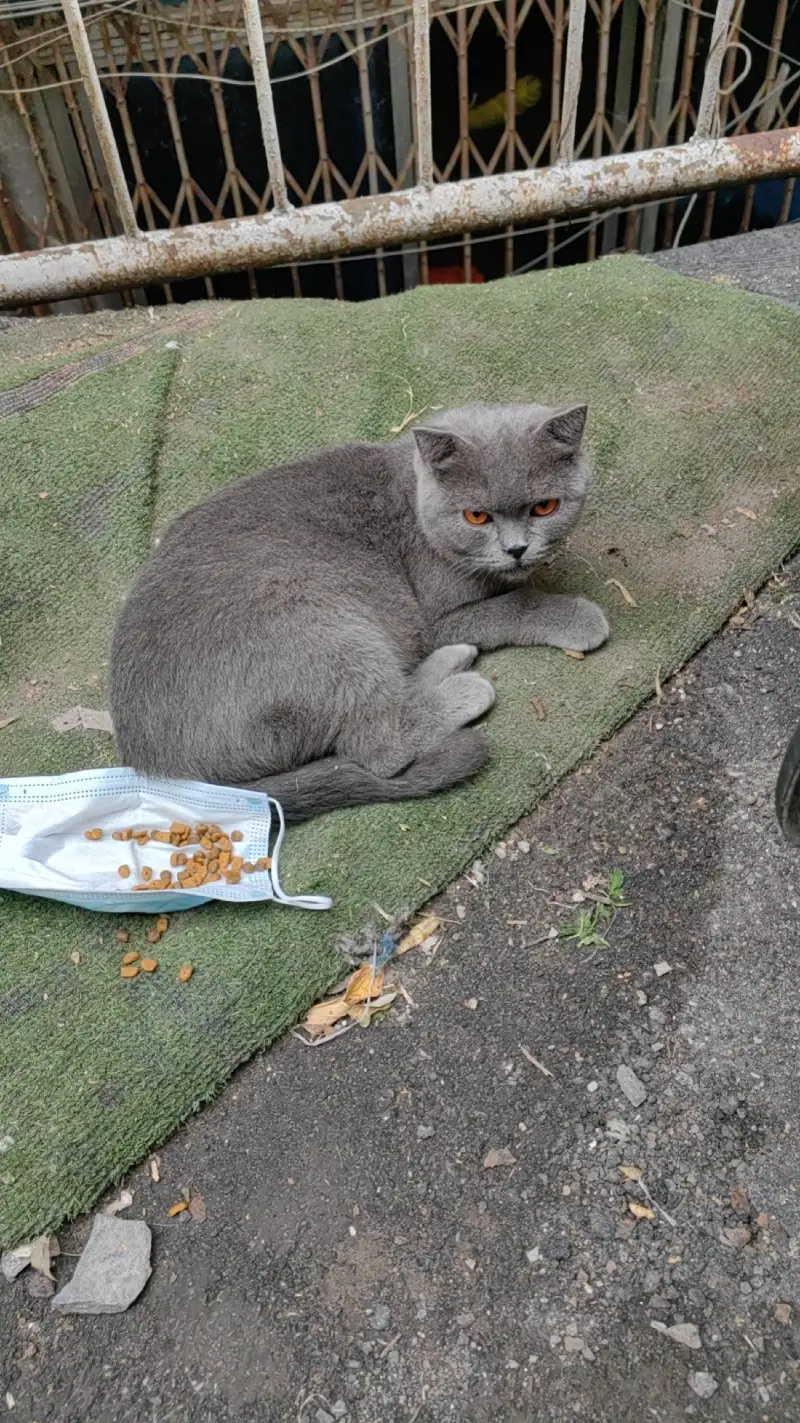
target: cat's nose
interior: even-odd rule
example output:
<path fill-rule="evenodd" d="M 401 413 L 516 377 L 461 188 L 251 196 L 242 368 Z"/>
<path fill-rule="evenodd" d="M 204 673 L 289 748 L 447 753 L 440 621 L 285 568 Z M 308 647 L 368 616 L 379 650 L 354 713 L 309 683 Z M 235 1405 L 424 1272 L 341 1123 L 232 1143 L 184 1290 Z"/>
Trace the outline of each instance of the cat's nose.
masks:
<path fill-rule="evenodd" d="M 518 561 L 520 561 L 526 552 L 528 545 L 518 545 L 507 549 L 507 553 Z"/>

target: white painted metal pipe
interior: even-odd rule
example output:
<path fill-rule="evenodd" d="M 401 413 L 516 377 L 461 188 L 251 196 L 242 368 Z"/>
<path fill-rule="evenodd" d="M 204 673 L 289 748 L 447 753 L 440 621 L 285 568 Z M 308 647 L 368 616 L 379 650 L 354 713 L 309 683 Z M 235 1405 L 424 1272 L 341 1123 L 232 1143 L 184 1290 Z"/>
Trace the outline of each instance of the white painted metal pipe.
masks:
<path fill-rule="evenodd" d="M 413 33 L 415 76 L 415 98 L 417 150 L 417 182 L 424 187 L 429 187 L 433 182 L 430 40 L 430 18 L 428 0 L 413 0 Z"/>
<path fill-rule="evenodd" d="M 586 0 L 570 0 L 569 8 L 568 31 L 558 153 L 559 163 L 570 162 L 574 159 L 575 138 L 579 95 L 582 71 L 582 52 L 585 24 Z"/>
<path fill-rule="evenodd" d="M 62 0 L 62 7 L 80 72 L 86 89 L 87 99 L 110 181 L 117 209 L 124 232 L 128 238 L 135 237 L 139 229 L 125 176 L 78 0 Z"/>
<path fill-rule="evenodd" d="M 282 210 L 287 209 L 289 205 L 267 58 L 259 0 L 243 0 L 244 15 L 262 134 L 275 208 Z"/>
<path fill-rule="evenodd" d="M 139 234 L 135 240 L 119 237 L 0 257 L 0 309 L 210 274 L 324 258 L 337 254 L 484 229 L 501 229 L 513 223 L 560 217 L 772 177 L 788 177 L 800 173 L 800 127 L 772 132 L 703 140 L 648 151 L 624 153 L 541 169 L 506 173 L 335 203 L 324 203 L 251 217 Z"/>
<path fill-rule="evenodd" d="M 714 21 L 708 60 L 706 65 L 694 136 L 696 140 L 706 139 L 711 136 L 714 130 L 717 111 L 721 70 L 726 49 L 731 19 L 736 0 L 718 0 Z"/>

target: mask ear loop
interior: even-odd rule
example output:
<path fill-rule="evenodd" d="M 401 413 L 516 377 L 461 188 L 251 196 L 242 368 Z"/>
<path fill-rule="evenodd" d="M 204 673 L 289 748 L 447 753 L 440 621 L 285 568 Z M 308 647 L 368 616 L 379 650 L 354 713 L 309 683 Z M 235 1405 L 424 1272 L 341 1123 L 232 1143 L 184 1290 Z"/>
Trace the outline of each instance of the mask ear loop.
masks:
<path fill-rule="evenodd" d="M 287 905 L 314 910 L 326 910 L 332 907 L 333 901 L 327 896 L 306 895 L 292 896 L 285 894 L 280 883 L 279 872 L 279 859 L 286 828 L 284 815 L 281 804 L 269 797 L 269 804 L 274 807 L 278 815 L 279 827 L 271 857 L 272 862 L 269 874 L 275 899 Z"/>

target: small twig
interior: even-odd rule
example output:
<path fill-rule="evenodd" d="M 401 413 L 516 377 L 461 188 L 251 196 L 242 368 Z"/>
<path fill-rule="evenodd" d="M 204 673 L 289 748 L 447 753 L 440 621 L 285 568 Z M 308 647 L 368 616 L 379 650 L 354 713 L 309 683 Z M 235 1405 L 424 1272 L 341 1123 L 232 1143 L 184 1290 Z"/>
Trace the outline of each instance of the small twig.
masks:
<path fill-rule="evenodd" d="M 373 901 L 372 904 L 373 908 L 381 915 L 384 920 L 390 924 L 394 924 L 394 920 L 393 916 L 383 909 L 377 902 Z"/>
<path fill-rule="evenodd" d="M 655 691 L 657 703 L 660 705 L 664 699 L 664 696 L 660 678 L 661 669 L 660 665 L 656 667 L 655 678 Z"/>
<path fill-rule="evenodd" d="M 391 1351 L 401 1338 L 401 1333 L 398 1333 L 395 1337 L 384 1345 L 378 1358 L 383 1359 Z"/>
<path fill-rule="evenodd" d="M 634 608 L 638 607 L 636 601 L 630 592 L 620 580 L 612 577 L 606 580 L 606 585 L 616 587 L 622 596 L 624 600 L 630 607 Z"/>
<path fill-rule="evenodd" d="M 520 1044 L 519 1047 L 524 1057 L 544 1075 L 549 1078 L 555 1077 L 551 1070 L 535 1057 L 524 1045 Z"/>
<path fill-rule="evenodd" d="M 639 1180 L 636 1184 L 640 1187 L 649 1204 L 661 1213 L 667 1221 L 674 1229 L 678 1228 L 677 1222 L 655 1198 L 651 1194 L 644 1180 Z"/>

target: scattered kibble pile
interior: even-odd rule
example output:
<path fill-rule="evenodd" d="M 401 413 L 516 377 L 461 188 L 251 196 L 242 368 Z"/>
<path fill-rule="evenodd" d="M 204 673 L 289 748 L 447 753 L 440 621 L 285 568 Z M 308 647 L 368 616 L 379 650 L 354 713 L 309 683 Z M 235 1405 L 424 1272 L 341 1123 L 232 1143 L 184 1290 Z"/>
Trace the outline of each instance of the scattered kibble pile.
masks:
<path fill-rule="evenodd" d="M 124 979 L 135 979 L 140 973 L 153 974 L 158 970 L 159 965 L 156 959 L 147 955 L 142 956 L 138 950 L 130 949 L 124 953 L 120 969 L 120 976 Z M 154 928 L 148 932 L 147 938 L 150 943 L 158 943 L 169 927 L 169 920 L 167 916 L 158 916 Z M 187 983 L 194 973 L 194 966 L 187 963 L 180 967 L 176 979 L 182 983 Z M 116 934 L 117 941 L 122 945 L 130 944 L 131 934 L 126 930 L 119 930 Z"/>
<path fill-rule="evenodd" d="M 216 824 L 199 824 L 195 827 L 179 822 L 173 822 L 168 830 L 151 830 L 144 828 L 129 827 L 112 833 L 111 839 L 122 842 L 135 841 L 141 848 L 150 843 L 172 847 L 170 867 L 158 872 L 146 864 L 141 868 L 141 881 L 131 886 L 134 891 L 160 891 L 170 889 L 188 890 L 223 880 L 230 885 L 239 884 L 243 875 L 271 869 L 271 858 L 263 857 L 251 863 L 235 852 L 235 845 L 243 841 L 243 833 L 236 829 L 228 835 Z M 103 829 L 95 828 L 85 832 L 85 838 L 91 842 L 103 839 Z M 120 864 L 118 871 L 119 878 L 128 879 L 132 873 L 130 864 Z M 147 935 L 152 943 L 158 939 Z"/>

